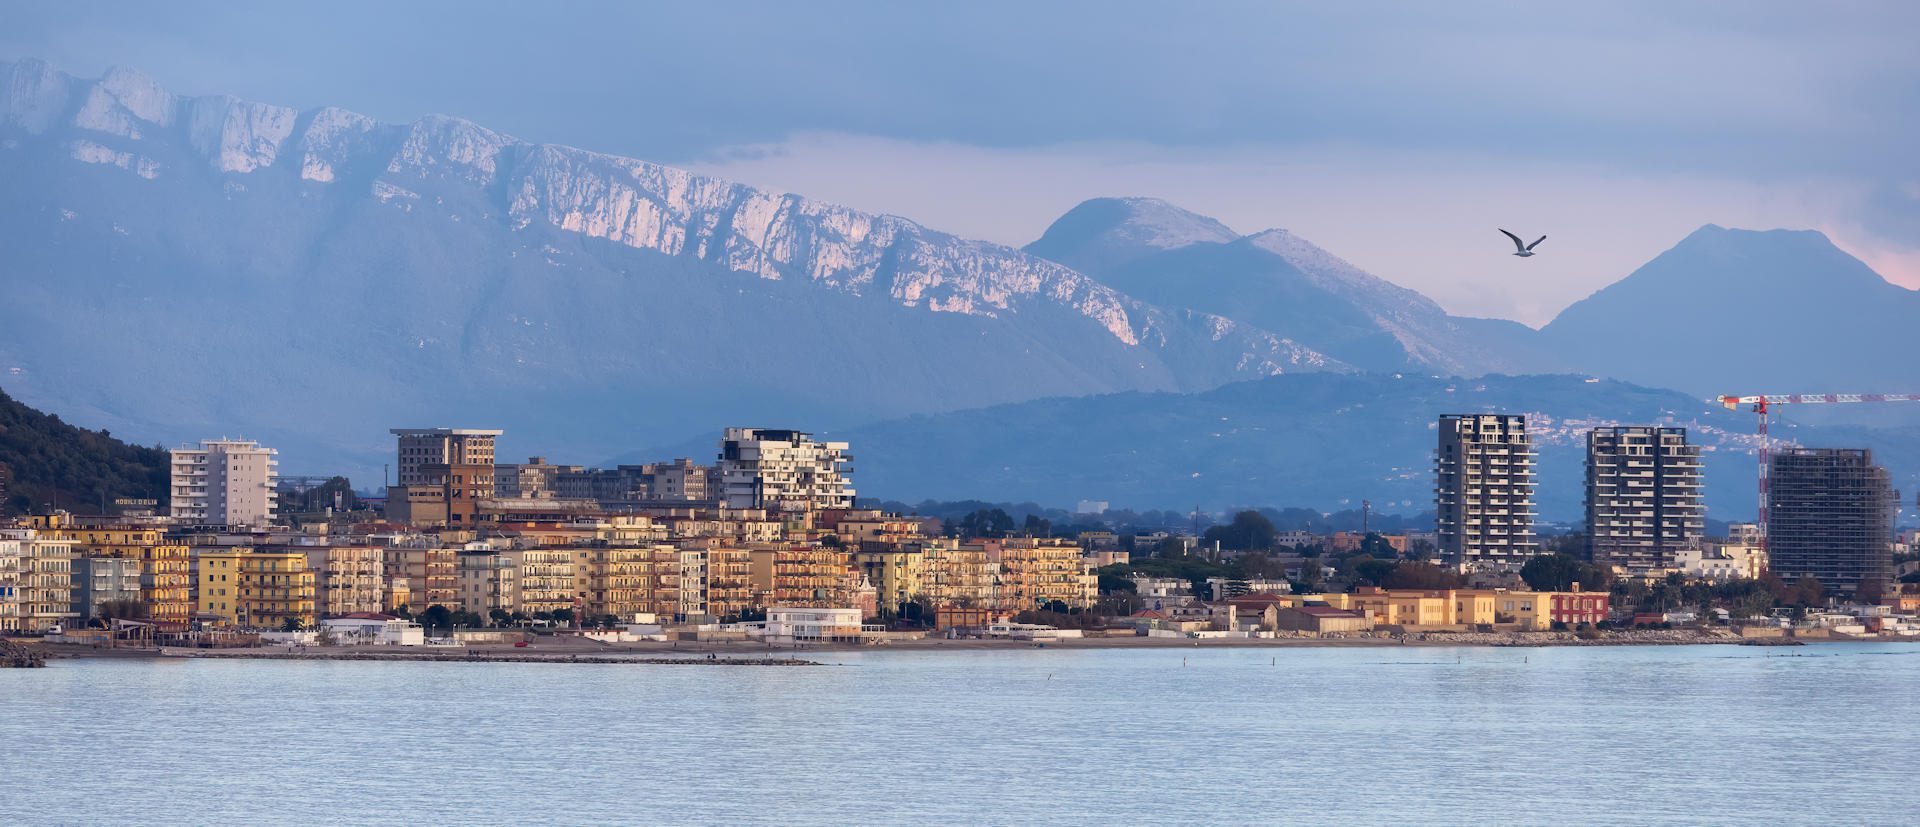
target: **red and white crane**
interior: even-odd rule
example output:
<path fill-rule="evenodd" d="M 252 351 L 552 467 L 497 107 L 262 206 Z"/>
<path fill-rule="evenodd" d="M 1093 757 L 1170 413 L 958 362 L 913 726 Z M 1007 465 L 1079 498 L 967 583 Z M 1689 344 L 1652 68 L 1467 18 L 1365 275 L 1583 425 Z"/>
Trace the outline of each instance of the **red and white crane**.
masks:
<path fill-rule="evenodd" d="M 1877 402 L 1920 402 L 1920 394 L 1810 394 L 1762 395 L 1725 395 L 1718 397 L 1718 401 L 1730 410 L 1736 410 L 1743 405 L 1747 405 L 1758 414 L 1758 517 L 1757 522 L 1762 548 L 1766 546 L 1768 527 L 1770 460 L 1770 444 L 1768 426 L 1768 417 L 1771 407 L 1784 404 L 1827 404 Z"/>

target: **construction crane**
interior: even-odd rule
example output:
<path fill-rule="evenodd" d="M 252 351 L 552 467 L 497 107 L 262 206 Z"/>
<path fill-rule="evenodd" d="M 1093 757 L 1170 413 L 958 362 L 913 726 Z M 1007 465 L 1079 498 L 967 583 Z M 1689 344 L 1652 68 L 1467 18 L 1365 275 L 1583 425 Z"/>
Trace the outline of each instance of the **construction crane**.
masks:
<path fill-rule="evenodd" d="M 1718 397 L 1718 401 L 1729 410 L 1736 410 L 1745 405 L 1758 414 L 1758 512 L 1757 525 L 1761 548 L 1766 549 L 1769 524 L 1768 514 L 1769 508 L 1770 448 L 1768 414 L 1773 406 L 1785 404 L 1830 404 L 1876 402 L 1920 402 L 1920 394 L 1818 394 L 1764 395 L 1725 395 Z"/>

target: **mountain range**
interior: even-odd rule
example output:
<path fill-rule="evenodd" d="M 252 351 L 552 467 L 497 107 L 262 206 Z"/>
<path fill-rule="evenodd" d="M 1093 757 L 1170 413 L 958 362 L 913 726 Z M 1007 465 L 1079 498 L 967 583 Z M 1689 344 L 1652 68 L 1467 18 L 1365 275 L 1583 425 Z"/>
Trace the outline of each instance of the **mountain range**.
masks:
<path fill-rule="evenodd" d="M 957 493 L 908 469 L 875 466 L 918 426 L 928 441 L 966 437 L 947 425 L 1052 409 L 1083 411 L 1092 425 L 1057 419 L 1064 445 L 1080 430 L 1202 446 L 1218 428 L 1197 415 L 1240 393 L 1306 417 L 1308 399 L 1339 411 L 1407 382 L 1467 382 L 1439 377 L 1569 372 L 1682 389 L 1662 410 L 1717 392 L 1900 391 L 1920 385 L 1914 361 L 1872 351 L 1920 302 L 1812 232 L 1701 229 L 1627 278 L 1570 308 L 1540 332 L 1510 321 L 1460 317 L 1283 229 L 1244 233 L 1154 198 L 1103 198 L 1081 203 L 1023 249 L 963 239 L 911 222 L 583 149 L 526 141 L 447 115 L 394 125 L 331 106 L 303 111 L 220 96 L 179 96 L 133 69 L 80 79 L 33 60 L 0 64 L 0 343 L 0 383 L 23 402 L 151 442 L 245 435 L 281 449 L 289 472 L 350 472 L 364 482 L 391 453 L 390 426 L 504 426 L 507 447 L 590 463 L 639 447 L 708 442 L 726 424 L 795 426 L 871 437 L 861 489 L 901 499 Z M 959 443 L 942 472 L 980 486 L 1012 487 L 1056 473 L 1083 480 L 1115 467 L 1079 454 L 1052 454 L 1048 470 L 1009 464 Z M 1640 388 L 1561 377 L 1487 378 L 1522 407 L 1530 386 L 1594 417 L 1638 412 Z M 1357 477 L 1421 467 L 1425 447 Z M 1175 486 L 1155 505 L 1184 505 L 1193 489 Z M 1131 432 L 1110 421 L 1123 409 L 1142 419 Z"/>

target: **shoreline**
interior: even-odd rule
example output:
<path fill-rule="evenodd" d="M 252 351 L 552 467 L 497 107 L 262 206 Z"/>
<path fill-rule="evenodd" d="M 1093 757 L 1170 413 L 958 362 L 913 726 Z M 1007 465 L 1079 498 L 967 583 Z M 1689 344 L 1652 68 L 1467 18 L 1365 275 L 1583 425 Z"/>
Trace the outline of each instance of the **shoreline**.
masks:
<path fill-rule="evenodd" d="M 163 648 L 97 648 L 76 644 L 34 644 L 49 659 L 247 659 L 266 660 L 748 666 L 808 666 L 824 664 L 803 657 L 807 654 L 961 651 L 1078 651 L 1130 649 L 1429 648 L 1527 648 L 1621 646 L 1746 645 L 1768 647 L 1828 643 L 1917 643 L 1918 637 L 1837 638 L 1743 638 L 1730 632 L 1640 631 L 1582 640 L 1568 633 L 1489 633 L 1433 632 L 1390 636 L 1237 638 L 1093 637 L 1046 641 L 933 638 L 866 643 L 832 642 L 775 645 L 740 641 L 607 643 L 569 637 L 546 638 L 524 648 L 493 644 L 469 646 L 401 647 L 383 646 L 225 649 Z"/>

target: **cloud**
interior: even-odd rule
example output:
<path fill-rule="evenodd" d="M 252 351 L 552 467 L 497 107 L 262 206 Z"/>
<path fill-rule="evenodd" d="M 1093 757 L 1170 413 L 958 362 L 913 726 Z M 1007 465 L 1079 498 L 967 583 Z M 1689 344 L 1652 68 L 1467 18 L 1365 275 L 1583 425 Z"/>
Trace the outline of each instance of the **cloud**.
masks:
<path fill-rule="evenodd" d="M 1704 223 L 1759 229 L 1819 228 L 1899 282 L 1920 287 L 1920 248 L 1873 232 L 1860 219 L 1876 192 L 1870 184 L 1836 178 L 1792 179 L 1761 183 L 1723 176 L 1650 174 L 1601 165 L 1512 160 L 1473 153 L 1334 146 L 1288 148 L 1247 146 L 1197 153 L 1139 144 L 1088 143 L 1039 148 L 995 148 L 813 133 L 778 145 L 745 148 L 692 164 L 699 171 L 869 210 L 899 214 L 941 230 L 1016 246 L 1035 239 L 1054 218 L 1088 197 L 1119 195 L 1153 195 L 1220 219 L 1242 233 L 1282 226 L 1379 275 L 1428 294 L 1454 312 L 1543 324 L 1566 305 L 1630 273 Z M 1549 237 L 1540 256 L 1524 261 L 1507 255 L 1498 227 Z"/>

